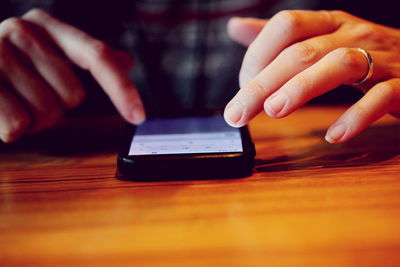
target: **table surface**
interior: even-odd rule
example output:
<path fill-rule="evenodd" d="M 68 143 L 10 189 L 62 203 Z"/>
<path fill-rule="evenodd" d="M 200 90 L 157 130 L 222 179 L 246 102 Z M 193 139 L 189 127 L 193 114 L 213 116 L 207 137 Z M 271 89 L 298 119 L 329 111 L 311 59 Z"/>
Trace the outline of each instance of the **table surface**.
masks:
<path fill-rule="evenodd" d="M 67 120 L 58 128 L 11 145 L 0 145 L 0 266 L 24 265 L 45 266 L 63 265 L 196 266 L 400 266 L 400 122 L 389 116 L 384 117 L 351 142 L 340 145 L 332 145 L 325 142 L 323 137 L 328 126 L 344 111 L 346 107 L 309 107 L 301 109 L 285 119 L 275 120 L 261 114 L 251 123 L 250 128 L 257 150 L 255 171 L 253 176 L 239 179 L 153 182 L 126 182 L 116 178 L 116 159 L 118 134 L 123 128 L 122 120 L 113 116 L 75 118 Z"/>

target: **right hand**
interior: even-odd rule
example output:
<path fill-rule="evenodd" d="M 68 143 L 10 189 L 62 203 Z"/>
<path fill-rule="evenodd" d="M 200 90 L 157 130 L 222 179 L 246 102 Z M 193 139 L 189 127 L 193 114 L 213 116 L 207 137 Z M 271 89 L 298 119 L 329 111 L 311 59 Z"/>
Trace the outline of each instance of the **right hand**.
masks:
<path fill-rule="evenodd" d="M 244 58 L 239 76 L 241 88 L 227 105 L 224 114 L 227 122 L 233 126 L 238 127 L 245 125 L 263 109 L 271 118 L 284 118 L 302 106 L 308 101 L 341 85 L 351 85 L 363 91 L 366 94 L 342 114 L 329 128 L 325 137 L 328 142 L 336 144 L 346 142 L 360 133 L 373 122 L 388 113 L 400 118 L 400 30 L 377 24 L 354 16 L 342 11 L 318 11 L 290 10 L 279 12 L 268 20 L 241 18 L 232 19 L 228 24 L 228 31 L 231 37 L 238 42 L 249 46 Z M 358 84 L 367 77 L 368 81 Z M 369 54 L 364 55 L 365 49 Z M 370 78 L 367 73 L 373 74 Z M 373 58 L 374 67 L 371 62 Z"/>
<path fill-rule="evenodd" d="M 128 74 L 129 70 L 132 65 L 132 59 L 127 53 L 114 50 L 103 42 L 94 38 L 82 31 L 55 18 L 42 10 L 33 9 L 20 18 L 9 18 L 0 23 L 0 139 L 6 142 L 12 142 L 24 135 L 48 128 L 56 124 L 66 110 L 74 108 L 82 102 L 85 95 L 85 91 L 72 69 L 70 63 L 71 62 L 83 69 L 88 70 L 108 95 L 120 114 L 129 122 L 139 125 L 145 118 L 144 108 L 139 95 Z"/>

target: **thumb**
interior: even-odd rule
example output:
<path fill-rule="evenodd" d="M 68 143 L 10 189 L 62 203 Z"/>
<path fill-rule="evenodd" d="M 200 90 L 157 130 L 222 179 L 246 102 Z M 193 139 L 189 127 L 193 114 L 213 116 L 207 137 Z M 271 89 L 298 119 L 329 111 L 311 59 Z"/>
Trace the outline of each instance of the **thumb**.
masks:
<path fill-rule="evenodd" d="M 232 40 L 242 45 L 246 46 L 250 45 L 263 28 L 267 21 L 266 19 L 249 18 L 233 17 L 228 21 L 227 28 L 228 34 Z"/>

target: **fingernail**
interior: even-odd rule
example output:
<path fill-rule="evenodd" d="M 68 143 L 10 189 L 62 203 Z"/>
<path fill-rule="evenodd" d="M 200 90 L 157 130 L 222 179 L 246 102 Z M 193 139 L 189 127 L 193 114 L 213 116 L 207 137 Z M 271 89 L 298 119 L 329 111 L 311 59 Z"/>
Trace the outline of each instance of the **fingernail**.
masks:
<path fill-rule="evenodd" d="M 243 112 L 242 111 L 243 109 L 240 103 L 236 102 L 230 102 L 226 107 L 224 114 L 224 115 L 226 122 L 232 126 L 236 126 L 237 123 L 241 120 Z"/>
<path fill-rule="evenodd" d="M 265 110 L 269 116 L 274 117 L 280 113 L 283 109 L 285 106 L 287 102 L 287 96 L 282 94 L 278 94 L 276 95 L 271 97 L 267 99 L 264 106 Z"/>
<path fill-rule="evenodd" d="M 135 123 L 133 124 L 138 125 L 144 122 L 145 118 L 146 118 L 143 105 L 139 103 L 135 103 L 133 106 L 133 111 L 131 115 L 132 123 Z"/>
<path fill-rule="evenodd" d="M 342 139 L 346 132 L 347 128 L 347 127 L 346 123 L 342 121 L 343 122 L 340 122 L 336 123 L 329 128 L 325 137 L 326 141 L 330 143 L 336 143 Z"/>

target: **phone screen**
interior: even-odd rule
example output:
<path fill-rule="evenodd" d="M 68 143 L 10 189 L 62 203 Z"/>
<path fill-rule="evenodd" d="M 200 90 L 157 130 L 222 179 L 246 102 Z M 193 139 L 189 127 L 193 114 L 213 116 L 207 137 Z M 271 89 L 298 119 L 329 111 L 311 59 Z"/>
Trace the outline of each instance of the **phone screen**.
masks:
<path fill-rule="evenodd" d="M 207 153 L 224 153 L 243 152 L 241 136 L 239 129 L 230 127 L 224 120 L 222 116 L 212 116 L 210 117 L 192 117 L 160 119 L 150 119 L 141 125 L 137 127 L 136 132 L 132 139 L 129 151 L 129 156 L 152 155 Z"/>

